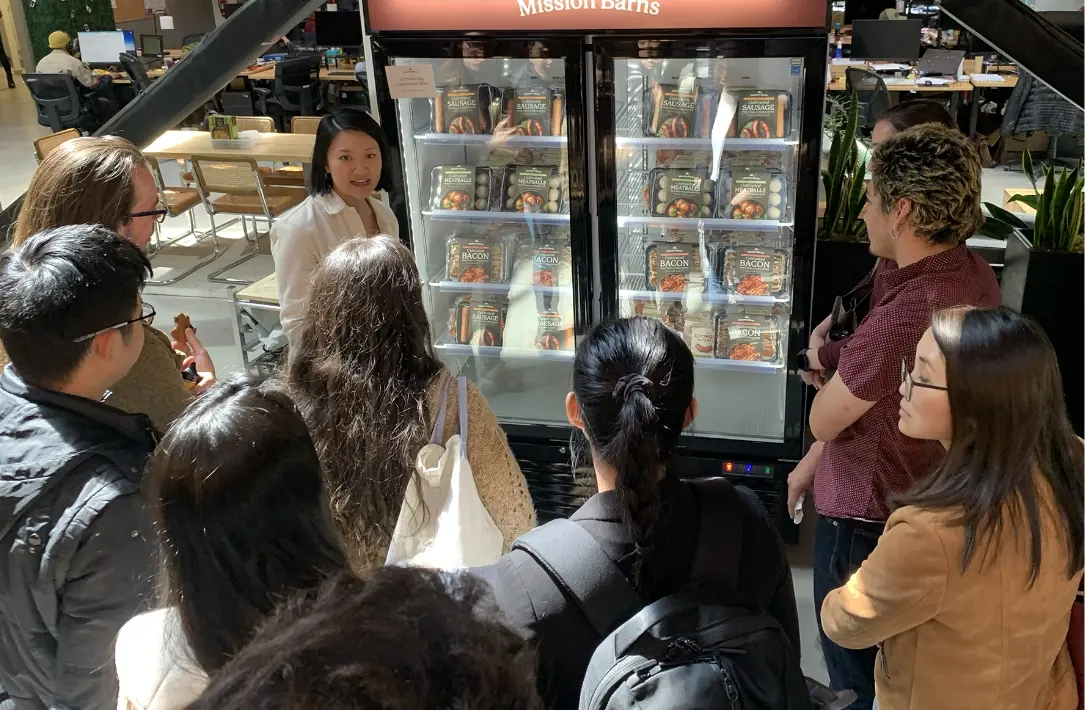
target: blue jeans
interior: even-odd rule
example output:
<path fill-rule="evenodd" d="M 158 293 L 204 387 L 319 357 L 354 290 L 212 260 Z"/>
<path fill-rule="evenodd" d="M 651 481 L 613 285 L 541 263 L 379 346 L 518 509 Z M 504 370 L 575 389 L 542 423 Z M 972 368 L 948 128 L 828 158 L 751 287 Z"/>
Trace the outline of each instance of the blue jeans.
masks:
<path fill-rule="evenodd" d="M 882 531 L 883 525 L 852 520 L 821 517 L 817 521 L 814 537 L 813 594 L 822 647 L 832 689 L 838 691 L 849 689 L 854 690 L 858 697 L 848 710 L 871 710 L 874 702 L 874 675 L 877 647 L 858 650 L 845 649 L 835 644 L 825 636 L 822 626 L 820 612 L 823 601 L 829 592 L 844 585 L 874 549 Z"/>

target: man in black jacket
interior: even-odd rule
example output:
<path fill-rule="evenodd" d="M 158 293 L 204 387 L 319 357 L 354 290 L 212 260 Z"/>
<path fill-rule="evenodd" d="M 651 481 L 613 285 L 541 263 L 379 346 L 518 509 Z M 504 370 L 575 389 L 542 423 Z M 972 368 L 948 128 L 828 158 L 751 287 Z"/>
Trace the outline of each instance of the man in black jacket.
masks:
<path fill-rule="evenodd" d="M 152 319 L 154 310 L 143 306 L 140 293 L 151 267 L 136 245 L 101 227 L 78 224 L 37 233 L 0 262 L 0 340 L 11 361 L 0 377 L 0 685 L 18 710 L 70 707 L 80 710 L 111 710 L 116 704 L 116 679 L 111 652 L 118 629 L 150 600 L 153 590 L 155 539 L 139 493 L 143 468 L 157 438 L 146 416 L 127 414 L 108 405 L 108 389 L 128 372 L 142 349 L 144 329 L 137 324 Z"/>

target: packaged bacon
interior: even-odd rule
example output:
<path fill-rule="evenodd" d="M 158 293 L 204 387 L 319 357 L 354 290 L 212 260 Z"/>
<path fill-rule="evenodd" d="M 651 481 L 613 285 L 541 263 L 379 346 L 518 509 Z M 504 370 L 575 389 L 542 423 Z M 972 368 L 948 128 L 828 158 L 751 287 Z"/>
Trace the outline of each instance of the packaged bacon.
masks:
<path fill-rule="evenodd" d="M 780 340 L 781 330 L 780 321 L 775 317 L 768 315 L 752 314 L 742 310 L 727 309 L 717 314 L 715 322 L 715 354 L 716 358 L 755 362 L 777 362 L 780 358 Z"/>

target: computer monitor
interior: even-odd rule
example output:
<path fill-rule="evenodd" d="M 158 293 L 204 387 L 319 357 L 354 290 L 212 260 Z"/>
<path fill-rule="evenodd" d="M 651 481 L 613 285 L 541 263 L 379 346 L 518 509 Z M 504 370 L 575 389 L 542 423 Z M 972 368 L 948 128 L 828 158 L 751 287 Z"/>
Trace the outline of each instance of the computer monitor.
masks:
<path fill-rule="evenodd" d="M 919 59 L 923 26 L 923 20 L 856 20 L 853 24 L 851 51 L 851 59 L 862 59 L 892 61 L 910 61 Z"/>
<path fill-rule="evenodd" d="M 164 40 L 162 35 L 140 35 L 140 41 L 141 57 L 162 57 L 164 54 Z"/>
<path fill-rule="evenodd" d="M 359 47 L 363 44 L 362 33 L 361 17 L 359 12 L 335 12 L 315 12 L 315 39 L 318 47 Z"/>
<path fill-rule="evenodd" d="M 134 30 L 122 30 L 124 35 L 125 47 L 126 52 L 134 55 L 136 52 L 136 43 Z"/>
<path fill-rule="evenodd" d="M 89 65 L 115 65 L 119 63 L 119 55 L 126 52 L 125 36 L 123 31 L 91 31 L 91 32 L 77 32 L 80 55 L 83 62 Z"/>

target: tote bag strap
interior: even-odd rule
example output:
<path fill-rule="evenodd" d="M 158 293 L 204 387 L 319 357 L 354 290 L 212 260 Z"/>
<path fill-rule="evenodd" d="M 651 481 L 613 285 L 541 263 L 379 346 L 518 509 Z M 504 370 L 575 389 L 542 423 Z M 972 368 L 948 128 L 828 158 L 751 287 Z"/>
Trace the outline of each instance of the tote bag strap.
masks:
<path fill-rule="evenodd" d="M 447 390 L 450 383 L 446 381 L 446 377 L 442 374 L 442 383 L 441 383 L 439 400 L 437 408 L 438 412 L 429 442 L 432 444 L 440 444 L 445 422 L 445 413 L 447 402 Z"/>
<path fill-rule="evenodd" d="M 468 435 L 468 418 L 467 395 L 467 378 L 462 376 L 458 378 L 458 409 L 459 425 L 461 456 L 466 458 Z"/>

